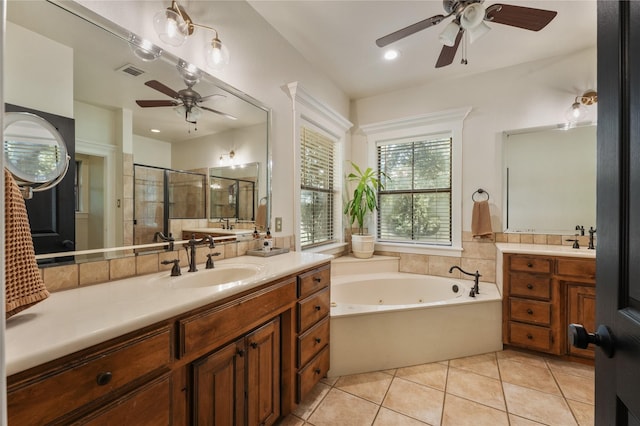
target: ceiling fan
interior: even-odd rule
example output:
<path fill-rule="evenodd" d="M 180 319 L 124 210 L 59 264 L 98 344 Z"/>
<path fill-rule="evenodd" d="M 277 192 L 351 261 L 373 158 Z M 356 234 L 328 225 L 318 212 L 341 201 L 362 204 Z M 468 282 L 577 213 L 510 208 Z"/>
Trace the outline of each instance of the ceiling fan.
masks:
<path fill-rule="evenodd" d="M 144 108 L 155 107 L 175 107 L 177 114 L 184 115 L 185 121 L 194 124 L 200 116 L 202 109 L 222 116 L 235 121 L 238 117 L 198 104 L 212 98 L 218 96 L 225 96 L 221 94 L 215 94 L 203 97 L 192 88 L 194 83 L 187 84 L 187 88 L 177 91 L 177 92 L 157 80 L 151 80 L 144 83 L 148 86 L 174 99 L 171 100 L 135 100 L 139 106 Z"/>
<path fill-rule="evenodd" d="M 377 47 L 383 47 L 422 30 L 438 24 L 450 16 L 456 16 L 444 29 L 440 36 L 440 42 L 444 45 L 436 63 L 436 69 L 452 63 L 463 35 L 466 30 L 471 44 L 491 29 L 485 22 L 497 23 L 534 31 L 538 31 L 544 28 L 557 15 L 556 11 L 503 4 L 494 4 L 486 8 L 482 4 L 484 0 L 443 0 L 443 6 L 447 14 L 436 15 L 391 33 L 376 40 Z M 462 62 L 467 63 L 464 57 Z"/>

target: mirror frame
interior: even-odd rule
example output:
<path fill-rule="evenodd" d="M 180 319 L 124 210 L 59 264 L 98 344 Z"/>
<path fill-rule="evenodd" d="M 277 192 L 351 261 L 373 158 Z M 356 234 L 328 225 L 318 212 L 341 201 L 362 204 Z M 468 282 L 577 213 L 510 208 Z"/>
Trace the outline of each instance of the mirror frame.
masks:
<path fill-rule="evenodd" d="M 272 109 L 260 101 L 203 70 L 199 69 L 203 79 L 252 105 L 266 113 L 266 145 L 265 183 L 267 203 L 267 224 L 271 218 L 272 184 L 272 150 L 271 145 L 272 135 Z M 78 3 L 58 0 L 45 0 L 49 3 L 77 17 L 86 21 L 100 29 L 107 32 L 129 44 L 133 37 L 139 37 L 138 35 L 101 16 Z M 133 251 L 137 246 L 108 247 L 81 251 L 42 254 L 37 256 L 38 260 L 54 258 L 65 256 L 104 253 L 108 258 L 134 256 Z M 182 63 L 189 63 L 183 59 L 163 49 L 162 54 L 157 60 L 163 61 L 172 66 Z M 162 249 L 167 243 L 157 243 L 158 248 Z M 121 251 L 122 255 L 113 255 Z M 159 48 L 155 44 L 152 48 Z M 151 246 L 146 243 L 146 247 Z"/>

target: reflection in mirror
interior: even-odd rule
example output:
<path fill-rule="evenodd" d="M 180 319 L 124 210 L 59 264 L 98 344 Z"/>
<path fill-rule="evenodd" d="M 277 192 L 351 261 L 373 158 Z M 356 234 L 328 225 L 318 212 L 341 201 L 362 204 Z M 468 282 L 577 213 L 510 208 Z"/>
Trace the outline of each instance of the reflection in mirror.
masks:
<path fill-rule="evenodd" d="M 258 198 L 260 167 L 259 162 L 239 165 L 209 168 L 210 213 L 208 217 L 212 220 L 227 219 L 236 219 L 240 221 L 255 221 Z"/>
<path fill-rule="evenodd" d="M 592 125 L 581 126 L 567 129 L 560 125 L 553 127 L 528 129 L 506 132 L 504 141 L 505 173 L 505 220 L 506 232 L 514 232 L 574 235 L 577 224 L 587 229 L 596 225 L 596 126 Z"/>
<path fill-rule="evenodd" d="M 157 167 L 205 173 L 208 168 L 218 165 L 221 154 L 235 151 L 237 162 L 258 162 L 268 166 L 262 168 L 256 196 L 269 202 L 270 180 L 268 141 L 270 110 L 258 101 L 159 48 L 152 46 L 152 55 L 141 57 L 139 50 L 131 47 L 130 40 L 140 40 L 136 36 L 73 2 L 16 1 L 7 3 L 7 45 L 4 72 L 7 102 L 70 117 L 75 120 L 76 152 L 84 170 L 81 192 L 94 198 L 81 205 L 95 207 L 75 214 L 86 222 L 81 229 L 104 229 L 103 247 L 134 245 L 134 200 L 133 163 Z M 91 235 L 79 235 L 77 240 L 86 244 L 75 249 L 97 248 Z M 196 101 L 197 108 L 189 108 L 190 101 Z M 73 84 L 63 84 L 71 75 Z M 42 67 L 42 60 L 47 61 L 47 67 Z M 102 206 L 103 211 L 96 211 L 96 206 Z M 30 74 L 23 70 L 39 71 Z M 205 212 L 202 220 L 208 220 Z"/>

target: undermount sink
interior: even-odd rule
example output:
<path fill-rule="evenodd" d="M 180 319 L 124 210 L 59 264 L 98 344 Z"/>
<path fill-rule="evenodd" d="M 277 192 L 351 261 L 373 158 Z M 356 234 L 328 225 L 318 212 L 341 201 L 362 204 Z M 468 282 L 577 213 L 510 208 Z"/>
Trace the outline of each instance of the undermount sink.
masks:
<path fill-rule="evenodd" d="M 165 274 L 153 279 L 151 284 L 165 286 L 169 288 L 200 288 L 238 283 L 255 277 L 260 273 L 261 269 L 260 265 L 244 264 L 227 264 L 225 265 L 216 265 L 214 269 L 205 269 L 204 265 L 199 265 L 198 271 L 189 273 L 187 268 L 182 268 L 182 275 L 174 277 L 170 276 L 170 271 L 166 271 Z"/>

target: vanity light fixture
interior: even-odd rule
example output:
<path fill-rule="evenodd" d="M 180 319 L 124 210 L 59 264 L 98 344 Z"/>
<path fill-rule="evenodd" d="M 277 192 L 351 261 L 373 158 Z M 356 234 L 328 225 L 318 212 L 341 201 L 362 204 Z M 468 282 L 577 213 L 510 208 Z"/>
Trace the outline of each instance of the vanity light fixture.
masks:
<path fill-rule="evenodd" d="M 581 95 L 576 97 L 573 104 L 569 107 L 565 113 L 565 118 L 569 127 L 573 127 L 579 122 L 587 120 L 589 116 L 589 110 L 587 107 L 597 103 L 597 92 L 594 90 L 588 90 Z"/>
<path fill-rule="evenodd" d="M 235 153 L 232 149 L 228 154 L 221 154 L 219 158 L 221 164 L 233 164 L 233 160 L 235 155 Z"/>
<path fill-rule="evenodd" d="M 208 65 L 212 68 L 218 70 L 222 68 L 228 64 L 230 55 L 228 49 L 220 40 L 217 30 L 211 27 L 194 23 L 189 16 L 183 6 L 178 5 L 177 0 L 172 0 L 170 7 L 155 14 L 154 19 L 154 28 L 160 39 L 166 43 L 176 47 L 180 46 L 185 42 L 188 37 L 192 35 L 196 27 L 211 31 L 215 34 L 208 46 L 206 50 L 206 60 Z"/>
<path fill-rule="evenodd" d="M 188 86 L 192 86 L 198 83 L 202 76 L 202 71 L 192 64 L 180 59 L 176 67 L 184 81 Z"/>
<path fill-rule="evenodd" d="M 145 39 L 143 39 L 138 36 L 132 33 L 129 38 L 129 45 L 131 49 L 135 56 L 144 61 L 147 62 L 153 61 L 160 57 L 162 53 L 162 49 Z"/>

